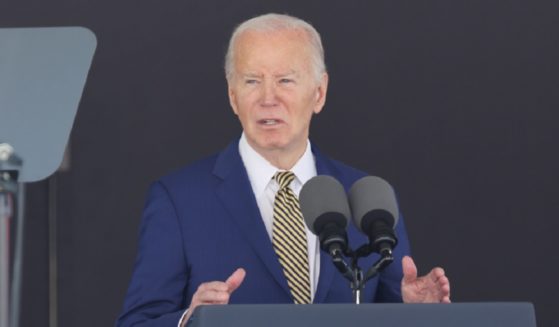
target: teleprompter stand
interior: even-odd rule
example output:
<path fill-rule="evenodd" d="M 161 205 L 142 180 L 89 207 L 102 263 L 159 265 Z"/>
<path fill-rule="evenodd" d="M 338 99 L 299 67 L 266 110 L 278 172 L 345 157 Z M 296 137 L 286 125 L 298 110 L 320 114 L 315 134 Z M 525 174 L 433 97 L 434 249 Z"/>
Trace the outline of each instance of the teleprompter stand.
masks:
<path fill-rule="evenodd" d="M 60 166 L 85 83 L 97 42 L 93 33 L 85 28 L 77 27 L 51 27 L 49 28 L 0 28 L 0 244 L 0 327 L 18 327 L 23 243 L 23 182 L 37 181 L 48 177 Z M 16 237 L 9 237 L 14 224 L 16 228 Z M 10 247 L 14 244 L 13 255 Z"/>

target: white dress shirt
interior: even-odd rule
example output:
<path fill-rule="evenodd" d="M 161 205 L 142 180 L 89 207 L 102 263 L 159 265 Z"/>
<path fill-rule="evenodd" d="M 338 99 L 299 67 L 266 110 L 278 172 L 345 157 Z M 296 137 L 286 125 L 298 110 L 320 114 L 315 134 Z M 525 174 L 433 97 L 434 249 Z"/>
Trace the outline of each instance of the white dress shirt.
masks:
<path fill-rule="evenodd" d="M 275 196 L 279 189 L 279 185 L 273 178 L 276 172 L 283 170 L 275 167 L 253 149 L 247 141 L 243 132 L 239 144 L 239 152 L 248 174 L 249 180 L 266 229 L 271 241 L 272 237 L 273 213 L 273 208 Z M 311 149 L 310 142 L 307 140 L 307 146 L 303 155 L 296 163 L 290 171 L 294 173 L 295 177 L 290 186 L 294 193 L 298 197 L 303 185 L 310 179 L 317 175 L 315 161 Z M 307 238 L 307 247 L 309 259 L 309 271 L 311 291 L 311 298 L 314 298 L 318 281 L 319 274 L 320 260 L 318 238 L 307 228 L 305 223 Z"/>

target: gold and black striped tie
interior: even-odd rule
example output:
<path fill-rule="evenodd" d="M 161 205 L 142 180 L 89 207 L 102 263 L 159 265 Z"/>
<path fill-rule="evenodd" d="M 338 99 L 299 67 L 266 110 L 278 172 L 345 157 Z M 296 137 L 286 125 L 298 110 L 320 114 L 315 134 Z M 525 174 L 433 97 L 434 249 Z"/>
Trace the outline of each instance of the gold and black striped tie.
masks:
<path fill-rule="evenodd" d="M 295 304 L 306 304 L 311 303 L 311 298 L 308 257 L 306 232 L 302 214 L 300 209 L 299 202 L 297 198 L 289 186 L 296 176 L 290 171 L 277 172 L 274 178 L 279 183 L 280 188 L 276 194 L 274 201 L 272 243 L 281 264 L 294 300 Z"/>

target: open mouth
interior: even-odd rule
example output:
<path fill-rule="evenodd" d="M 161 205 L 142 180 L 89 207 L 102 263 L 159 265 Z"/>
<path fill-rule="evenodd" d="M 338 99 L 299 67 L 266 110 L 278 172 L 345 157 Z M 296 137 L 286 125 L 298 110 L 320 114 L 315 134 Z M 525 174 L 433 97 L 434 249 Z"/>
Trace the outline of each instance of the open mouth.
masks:
<path fill-rule="evenodd" d="M 281 121 L 277 119 L 261 119 L 263 120 L 259 120 L 259 124 L 267 126 L 271 126 L 276 125 L 280 123 L 281 123 Z"/>

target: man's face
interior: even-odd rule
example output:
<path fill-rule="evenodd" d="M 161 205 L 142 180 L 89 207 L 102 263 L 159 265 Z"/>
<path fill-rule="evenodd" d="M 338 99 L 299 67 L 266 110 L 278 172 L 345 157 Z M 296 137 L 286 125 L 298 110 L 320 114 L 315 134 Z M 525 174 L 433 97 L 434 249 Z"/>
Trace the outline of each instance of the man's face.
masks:
<path fill-rule="evenodd" d="M 230 102 L 234 112 L 238 115 L 249 144 L 262 155 L 273 154 L 302 154 L 306 146 L 312 114 L 320 112 L 325 102 L 328 78 L 325 73 L 318 82 L 312 69 L 310 50 L 306 36 L 301 30 L 284 30 L 268 33 L 249 31 L 245 32 L 237 39 L 233 64 L 234 70 L 228 86 Z"/>

